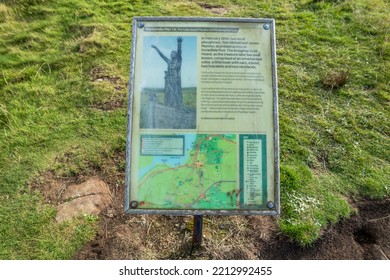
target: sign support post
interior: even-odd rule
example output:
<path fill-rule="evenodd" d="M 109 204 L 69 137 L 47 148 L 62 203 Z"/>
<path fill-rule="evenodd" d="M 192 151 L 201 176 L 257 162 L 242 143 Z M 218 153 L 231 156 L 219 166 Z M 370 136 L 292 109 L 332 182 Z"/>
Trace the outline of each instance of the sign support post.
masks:
<path fill-rule="evenodd" d="M 194 219 L 193 234 L 193 247 L 200 247 L 202 243 L 203 222 L 203 216 L 201 215 L 194 215 Z"/>

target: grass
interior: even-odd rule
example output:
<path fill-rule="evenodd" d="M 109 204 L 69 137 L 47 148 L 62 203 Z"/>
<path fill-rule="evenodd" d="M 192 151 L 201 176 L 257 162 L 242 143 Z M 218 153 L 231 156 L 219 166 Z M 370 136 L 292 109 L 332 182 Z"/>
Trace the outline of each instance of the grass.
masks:
<path fill-rule="evenodd" d="M 92 217 L 82 217 L 61 225 L 54 222 L 55 208 L 45 202 L 41 195 L 29 187 L 32 181 L 48 171 L 63 177 L 74 177 L 91 174 L 106 164 L 109 157 L 125 148 L 126 107 L 130 49 L 131 23 L 132 16 L 213 16 L 240 17 L 269 17 L 276 18 L 280 116 L 281 181 L 282 215 L 279 221 L 280 230 L 304 246 L 312 243 L 328 225 L 350 215 L 353 211 L 352 201 L 366 198 L 381 199 L 390 196 L 390 146 L 389 135 L 390 71 L 390 4 L 384 0 L 339 0 L 260 1 L 238 0 L 199 1 L 107 0 L 103 1 L 3 0 L 0 7 L 0 259 L 70 259 L 78 249 L 95 235 L 96 219 Z"/>

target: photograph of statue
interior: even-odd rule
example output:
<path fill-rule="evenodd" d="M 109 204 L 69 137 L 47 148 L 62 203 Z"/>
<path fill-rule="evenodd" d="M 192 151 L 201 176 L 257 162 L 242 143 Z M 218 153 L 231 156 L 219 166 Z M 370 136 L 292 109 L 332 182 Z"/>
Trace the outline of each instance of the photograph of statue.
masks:
<path fill-rule="evenodd" d="M 181 75 L 182 53 L 182 37 L 177 37 L 177 50 L 172 50 L 169 59 L 164 55 L 157 46 L 153 45 L 152 46 L 157 52 L 160 56 L 167 64 L 167 71 L 165 71 L 165 75 L 164 80 L 165 80 L 164 91 L 164 105 L 179 108 L 183 106 L 182 90 L 181 83 Z"/>
<path fill-rule="evenodd" d="M 146 128 L 192 129 L 196 129 L 196 67 L 197 41 L 195 36 L 144 36 L 141 93 L 141 105 L 140 128 Z"/>

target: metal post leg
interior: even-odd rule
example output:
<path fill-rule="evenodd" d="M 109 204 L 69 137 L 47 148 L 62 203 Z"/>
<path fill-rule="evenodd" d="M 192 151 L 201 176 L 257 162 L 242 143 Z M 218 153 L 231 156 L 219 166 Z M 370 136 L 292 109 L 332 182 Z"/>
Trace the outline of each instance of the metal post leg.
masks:
<path fill-rule="evenodd" d="M 195 215 L 194 218 L 193 238 L 193 245 L 194 247 L 198 247 L 201 246 L 202 242 L 202 238 L 203 222 L 203 216 L 201 215 Z"/>

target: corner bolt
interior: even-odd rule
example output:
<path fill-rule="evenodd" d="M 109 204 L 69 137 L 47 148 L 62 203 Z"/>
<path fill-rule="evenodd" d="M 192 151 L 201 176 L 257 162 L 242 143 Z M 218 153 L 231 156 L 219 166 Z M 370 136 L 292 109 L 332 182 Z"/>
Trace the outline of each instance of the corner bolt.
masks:
<path fill-rule="evenodd" d="M 270 210 L 271 209 L 275 208 L 275 203 L 273 201 L 269 201 L 267 204 L 267 206 Z"/>

